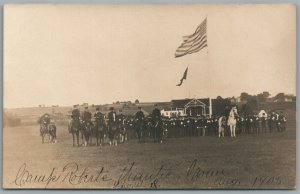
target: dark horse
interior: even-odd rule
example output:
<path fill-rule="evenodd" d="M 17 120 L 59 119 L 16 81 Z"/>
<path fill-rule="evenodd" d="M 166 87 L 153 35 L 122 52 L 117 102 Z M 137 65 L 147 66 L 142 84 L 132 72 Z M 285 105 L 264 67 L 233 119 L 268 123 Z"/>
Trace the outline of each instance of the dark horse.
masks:
<path fill-rule="evenodd" d="M 42 139 L 42 143 L 44 143 L 44 138 L 47 133 L 49 136 L 50 141 L 54 143 L 56 143 L 56 128 L 55 124 L 52 124 L 52 123 L 48 125 L 47 125 L 43 123 L 40 126 L 40 132 Z"/>
<path fill-rule="evenodd" d="M 74 119 L 76 120 L 70 120 L 68 128 L 70 134 L 71 133 L 72 133 L 73 141 L 73 146 L 75 146 L 75 136 L 76 134 L 77 146 L 79 146 L 79 131 L 81 131 L 82 136 L 83 136 L 81 123 L 79 119 Z"/>
<path fill-rule="evenodd" d="M 144 121 L 145 120 L 138 120 L 137 119 L 136 124 L 135 126 L 139 141 L 139 143 L 145 143 L 146 134 L 145 127 L 146 127 Z"/>
<path fill-rule="evenodd" d="M 154 142 L 158 142 L 162 143 L 163 137 L 163 130 L 162 121 L 156 119 L 156 121 L 155 119 L 152 123 L 152 131 Z"/>
<path fill-rule="evenodd" d="M 94 130 L 93 123 L 91 122 L 84 122 L 82 125 L 82 133 L 84 137 L 84 144 L 82 145 L 87 146 L 88 144 L 91 145 L 92 143 L 92 136 L 94 132 Z"/>
<path fill-rule="evenodd" d="M 118 126 L 116 122 L 112 123 L 114 122 L 110 122 L 108 126 L 109 132 L 108 130 L 109 136 L 109 144 L 112 145 L 112 144 L 116 146 L 117 146 L 118 138 L 119 131 L 118 130 Z"/>
<path fill-rule="evenodd" d="M 94 130 L 94 134 L 96 138 L 96 146 L 100 145 L 101 147 L 104 143 L 104 135 L 106 127 L 106 122 L 104 118 L 98 118 L 100 119 L 96 119 L 95 124 Z"/>

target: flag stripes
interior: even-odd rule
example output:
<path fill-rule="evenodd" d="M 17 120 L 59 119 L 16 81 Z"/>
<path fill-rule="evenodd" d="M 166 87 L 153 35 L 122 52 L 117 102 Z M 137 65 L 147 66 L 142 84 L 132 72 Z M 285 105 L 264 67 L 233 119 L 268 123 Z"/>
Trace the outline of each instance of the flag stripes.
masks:
<path fill-rule="evenodd" d="M 195 32 L 192 35 L 186 36 L 183 37 L 183 42 L 178 48 L 175 53 L 175 57 L 179 57 L 196 52 L 200 51 L 202 49 L 207 46 L 206 24 L 207 19 L 205 19 L 197 28 Z"/>

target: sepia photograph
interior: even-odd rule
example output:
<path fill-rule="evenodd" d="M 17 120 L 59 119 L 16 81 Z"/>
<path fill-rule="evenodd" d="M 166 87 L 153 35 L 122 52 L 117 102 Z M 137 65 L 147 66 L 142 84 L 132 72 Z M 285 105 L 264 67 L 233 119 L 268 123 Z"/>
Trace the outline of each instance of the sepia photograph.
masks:
<path fill-rule="evenodd" d="M 296 189 L 296 5 L 292 4 L 5 4 L 3 11 L 3 142 L 2 189 L 196 189 Z"/>

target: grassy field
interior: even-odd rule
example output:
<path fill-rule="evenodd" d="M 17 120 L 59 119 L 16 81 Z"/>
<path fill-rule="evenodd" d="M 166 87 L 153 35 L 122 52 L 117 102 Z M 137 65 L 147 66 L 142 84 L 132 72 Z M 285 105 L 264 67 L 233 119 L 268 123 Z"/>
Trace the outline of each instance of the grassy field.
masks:
<path fill-rule="evenodd" d="M 296 168 L 296 120 L 288 120 L 287 131 L 280 133 L 273 133 L 240 135 L 234 139 L 227 137 L 220 139 L 214 136 L 202 137 L 169 138 L 162 144 L 152 143 L 150 140 L 144 144 L 139 144 L 135 139 L 115 147 L 105 146 L 101 148 L 96 146 L 86 147 L 72 147 L 72 137 L 67 131 L 66 126 L 58 125 L 58 142 L 54 144 L 47 142 L 42 145 L 38 125 L 11 127 L 4 128 L 3 179 L 3 187 L 8 188 L 140 188 L 227 188 L 237 189 L 256 188 L 260 189 L 269 188 L 295 188 Z"/>

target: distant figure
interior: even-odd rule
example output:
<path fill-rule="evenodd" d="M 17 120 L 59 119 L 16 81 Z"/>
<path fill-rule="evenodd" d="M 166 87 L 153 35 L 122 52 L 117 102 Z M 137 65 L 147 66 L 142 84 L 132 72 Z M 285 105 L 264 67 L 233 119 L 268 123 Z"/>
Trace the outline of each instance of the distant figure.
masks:
<path fill-rule="evenodd" d="M 54 123 L 55 122 L 51 122 L 50 115 L 47 113 L 40 118 L 40 135 L 42 138 L 42 143 L 44 143 L 44 138 L 46 134 L 48 134 L 51 142 L 57 143 L 56 142 L 56 127 Z"/>
<path fill-rule="evenodd" d="M 92 114 L 89 110 L 87 106 L 86 105 L 84 112 L 82 114 L 82 122 L 83 120 L 84 124 L 89 124 L 87 123 L 92 124 L 91 120 L 92 118 Z"/>
<path fill-rule="evenodd" d="M 82 127 L 80 121 L 80 111 L 77 105 L 73 105 L 73 108 L 71 114 L 71 118 L 68 128 L 70 134 L 71 132 L 73 139 L 73 146 L 75 146 L 75 137 L 76 135 L 77 145 L 78 147 L 79 145 L 79 131 L 81 131 L 82 136 L 82 140 L 83 138 Z"/>
<path fill-rule="evenodd" d="M 286 121 L 287 121 L 286 117 L 281 110 L 279 117 L 278 118 L 277 124 L 279 133 L 280 132 L 285 131 L 286 129 Z"/>
<path fill-rule="evenodd" d="M 158 108 L 156 103 L 153 111 L 152 114 L 152 122 L 153 130 L 152 128 L 153 134 L 154 142 L 158 142 L 162 143 L 162 136 L 163 134 L 162 123 L 160 110 Z"/>
<path fill-rule="evenodd" d="M 267 115 L 264 113 L 262 113 L 261 122 L 262 132 L 265 133 L 267 132 L 267 126 L 266 128 L 267 124 Z"/>
<path fill-rule="evenodd" d="M 47 113 L 43 115 L 40 119 L 40 125 L 45 125 L 48 130 L 48 127 L 50 123 L 50 115 Z"/>
<path fill-rule="evenodd" d="M 112 145 L 112 144 L 116 146 L 117 146 L 117 142 L 116 138 L 117 134 L 117 115 L 113 107 L 112 108 L 111 106 L 110 111 L 108 114 L 108 119 L 109 135 L 109 144 Z"/>
<path fill-rule="evenodd" d="M 104 114 L 102 114 L 99 110 L 99 106 L 98 108 L 97 106 L 96 111 L 94 115 L 96 126 L 95 125 L 96 133 L 96 143 L 97 147 L 99 144 L 101 147 L 104 142 L 104 133 L 106 125 L 105 121 Z"/>
<path fill-rule="evenodd" d="M 139 143 L 144 142 L 145 142 L 145 137 L 144 122 L 145 116 L 143 112 L 141 107 L 138 107 L 139 111 L 135 114 L 136 126 L 136 131 L 138 135 Z"/>

